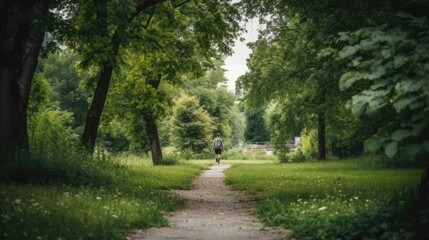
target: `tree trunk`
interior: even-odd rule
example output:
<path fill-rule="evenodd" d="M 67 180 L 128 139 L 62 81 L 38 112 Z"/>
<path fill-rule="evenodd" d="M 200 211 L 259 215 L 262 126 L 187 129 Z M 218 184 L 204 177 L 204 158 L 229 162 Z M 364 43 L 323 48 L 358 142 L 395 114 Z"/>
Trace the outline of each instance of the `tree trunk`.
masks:
<path fill-rule="evenodd" d="M 321 160 L 325 159 L 326 158 L 326 154 L 325 135 L 325 128 L 326 130 L 325 121 L 325 117 L 323 112 L 322 112 L 318 114 L 318 159 Z"/>
<path fill-rule="evenodd" d="M 95 144 L 99 124 L 107 95 L 110 83 L 113 67 L 103 63 L 102 71 L 100 76 L 98 82 L 91 104 L 89 109 L 87 115 L 84 131 L 82 138 L 82 141 L 84 145 L 88 150 L 93 151 Z"/>
<path fill-rule="evenodd" d="M 84 132 L 82 136 L 82 144 L 90 151 L 94 150 L 97 133 L 102 113 L 107 96 L 113 69 L 116 64 L 113 60 L 113 62 L 103 62 L 101 65 L 101 72 L 93 98 L 92 102 L 88 111 L 85 124 Z M 120 45 L 120 31 L 122 31 L 126 28 L 126 24 L 118 27 L 113 36 L 110 42 L 112 56 L 111 59 L 116 59 Z M 130 23 L 139 14 L 148 8 L 163 1 L 157 0 L 148 0 L 138 5 L 135 12 L 129 20 Z M 96 11 L 96 16 L 98 21 L 104 22 L 105 31 L 103 35 L 108 35 L 107 16 L 107 7 L 104 5 Z"/>
<path fill-rule="evenodd" d="M 44 32 L 32 26 L 31 15 L 40 19 L 47 15 L 49 1 L 21 1 L 12 0 L 0 2 L 0 161 L 4 161 L 8 155 L 19 149 L 28 149 L 27 118 L 27 110 L 31 83 L 37 64 L 38 56 L 43 40 Z"/>
<path fill-rule="evenodd" d="M 158 132 L 156 124 L 156 121 L 153 115 L 153 113 L 149 113 L 144 116 L 144 119 L 146 128 L 146 132 L 149 138 L 150 145 L 152 156 L 153 165 L 161 165 L 163 160 L 162 152 L 160 144 Z M 150 85 L 156 90 L 158 89 L 161 79 L 161 74 L 158 74 L 157 78 L 155 80 L 149 81 Z"/>
<path fill-rule="evenodd" d="M 144 118 L 146 130 L 146 132 L 149 138 L 151 153 L 152 153 L 152 157 L 153 165 L 161 165 L 163 160 L 163 158 L 160 144 L 158 132 L 155 120 L 153 116 L 151 115 L 146 115 Z"/>

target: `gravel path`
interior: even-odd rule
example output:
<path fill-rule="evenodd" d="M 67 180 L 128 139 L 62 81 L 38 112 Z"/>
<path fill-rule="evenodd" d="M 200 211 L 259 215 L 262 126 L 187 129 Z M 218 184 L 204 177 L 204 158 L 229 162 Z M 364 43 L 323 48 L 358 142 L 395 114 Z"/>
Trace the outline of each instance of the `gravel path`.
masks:
<path fill-rule="evenodd" d="M 224 170 L 231 166 L 227 164 L 221 164 L 212 166 L 212 167 L 194 180 L 192 190 L 175 190 L 172 192 L 187 200 L 185 207 L 178 211 L 170 213 L 168 219 L 171 227 L 166 228 L 153 228 L 139 232 L 129 237 L 130 240 L 153 239 L 159 240 L 168 239 L 190 239 L 194 240 L 199 239 L 227 240 L 262 239 L 284 239 L 287 234 L 283 233 L 281 238 L 279 232 L 272 228 L 265 227 L 254 217 L 250 213 L 256 202 L 250 197 L 239 191 L 232 191 L 229 186 L 224 185 Z"/>

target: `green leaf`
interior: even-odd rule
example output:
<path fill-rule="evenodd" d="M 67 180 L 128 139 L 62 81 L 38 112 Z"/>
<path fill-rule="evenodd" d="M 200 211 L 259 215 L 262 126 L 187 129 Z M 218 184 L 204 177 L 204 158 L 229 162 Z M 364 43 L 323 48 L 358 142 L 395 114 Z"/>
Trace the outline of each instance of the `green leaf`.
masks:
<path fill-rule="evenodd" d="M 396 85 L 395 88 L 395 89 L 398 93 L 398 94 L 402 95 L 408 93 L 413 93 L 421 90 L 423 81 L 419 81 L 414 79 L 407 79 L 399 81 Z"/>
<path fill-rule="evenodd" d="M 390 141 L 392 142 L 387 143 L 385 147 L 384 146 L 385 154 L 389 157 L 391 158 L 396 154 L 397 150 L 397 143 L 399 142 L 395 141 Z"/>
<path fill-rule="evenodd" d="M 321 49 L 318 54 L 317 56 L 320 58 L 321 58 L 333 55 L 334 54 L 338 51 L 332 48 L 323 48 L 325 49 Z"/>
<path fill-rule="evenodd" d="M 378 48 L 378 44 L 375 43 L 375 42 L 368 39 L 363 39 L 360 43 L 361 46 L 363 50 L 370 51 Z"/>
<path fill-rule="evenodd" d="M 399 55 L 394 57 L 394 65 L 395 69 L 397 69 L 403 66 L 408 62 L 408 58 L 402 55 Z"/>
<path fill-rule="evenodd" d="M 355 54 L 358 50 L 359 49 L 355 46 L 345 46 L 339 53 L 339 58 L 341 59 L 349 57 Z"/>
<path fill-rule="evenodd" d="M 418 144 L 410 144 L 406 146 L 405 146 L 404 150 L 405 156 L 409 159 L 414 159 L 418 152 L 422 149 L 422 145 Z"/>
<path fill-rule="evenodd" d="M 368 79 L 371 80 L 377 79 L 383 76 L 386 72 L 386 67 L 381 65 L 379 66 L 377 66 L 371 73 L 370 75 L 369 73 Z"/>
<path fill-rule="evenodd" d="M 387 105 L 388 101 L 388 99 L 384 97 L 376 97 L 369 101 L 368 106 L 366 110 L 366 113 L 369 115 L 371 115 L 375 113 L 380 109 Z"/>
<path fill-rule="evenodd" d="M 383 49 L 381 52 L 381 53 L 385 60 L 386 59 L 387 59 L 391 57 L 392 55 L 392 51 L 389 49 Z"/>
<path fill-rule="evenodd" d="M 342 41 L 347 41 L 351 39 L 349 33 L 350 32 L 339 32 L 338 35 L 340 36 L 339 40 Z"/>
<path fill-rule="evenodd" d="M 412 134 L 411 130 L 407 129 L 399 129 L 395 131 L 392 135 L 392 140 L 400 141 L 411 136 Z"/>
<path fill-rule="evenodd" d="M 342 75 L 342 76 L 339 82 L 339 86 L 341 91 L 343 91 L 349 88 L 357 81 L 364 79 L 366 79 L 368 75 L 366 72 L 360 72 L 354 71 L 352 72 L 348 72 Z"/>
<path fill-rule="evenodd" d="M 365 141 L 365 145 L 368 150 L 372 152 L 374 152 L 381 148 L 382 144 L 382 142 L 380 138 L 376 137 L 371 137 L 373 138 L 368 139 Z"/>
<path fill-rule="evenodd" d="M 401 112 L 403 110 L 410 105 L 415 101 L 420 99 L 420 96 L 416 95 L 406 95 L 408 96 L 403 96 L 401 97 L 393 103 L 393 105 L 397 113 Z"/>
<path fill-rule="evenodd" d="M 420 135 L 420 134 L 424 128 L 426 126 L 425 121 L 420 121 L 420 122 L 412 124 L 410 124 L 412 128 L 412 134 L 413 136 L 417 136 Z"/>
<path fill-rule="evenodd" d="M 353 114 L 357 115 L 361 115 L 365 112 L 368 102 L 369 97 L 363 94 L 359 94 L 354 96 L 353 95 L 351 102 L 348 104 Z"/>
<path fill-rule="evenodd" d="M 420 102 L 415 102 L 409 105 L 410 109 L 413 110 L 423 107 L 425 104 L 423 101 L 418 101 Z"/>
<path fill-rule="evenodd" d="M 370 90 L 376 90 L 380 88 L 382 88 L 390 84 L 391 82 L 391 80 L 389 79 L 375 79 L 373 83 L 370 88 L 372 89 Z"/>

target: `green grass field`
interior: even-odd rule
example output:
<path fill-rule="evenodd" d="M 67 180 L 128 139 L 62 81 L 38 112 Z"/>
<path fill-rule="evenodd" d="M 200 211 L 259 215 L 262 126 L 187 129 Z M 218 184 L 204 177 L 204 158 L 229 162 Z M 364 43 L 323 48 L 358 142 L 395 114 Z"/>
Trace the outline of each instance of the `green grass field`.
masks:
<path fill-rule="evenodd" d="M 22 185 L 4 184 L 0 185 L 0 239 L 124 239 L 132 230 L 156 226 L 164 226 L 168 224 L 164 216 L 165 212 L 172 210 L 183 204 L 182 200 L 167 195 L 163 190 L 170 189 L 189 189 L 193 178 L 203 169 L 207 167 L 207 163 L 200 164 L 182 163 L 171 166 L 150 166 L 150 160 L 134 156 L 118 160 L 122 167 L 115 172 L 111 172 L 113 183 L 102 187 L 60 185 L 56 184 L 50 185 Z"/>
<path fill-rule="evenodd" d="M 227 171 L 226 183 L 231 184 L 234 188 L 248 191 L 256 196 L 260 201 L 256 213 L 261 220 L 270 225 L 282 226 L 293 231 L 293 236 L 299 239 L 413 239 L 412 227 L 408 227 L 407 219 L 394 218 L 397 215 L 401 215 L 406 207 L 422 175 L 422 169 L 382 169 L 365 159 L 353 160 L 333 161 L 289 164 L 268 163 L 260 164 L 236 164 Z"/>
<path fill-rule="evenodd" d="M 234 165 L 227 171 L 226 183 L 255 195 L 259 202 L 255 213 L 266 224 L 284 227 L 291 230 L 297 239 L 413 239 L 413 226 L 404 214 L 422 173 L 422 169 L 384 169 L 369 159 L 362 159 L 288 164 L 276 163 L 270 159 L 262 160 L 224 160 L 220 162 Z M 64 183 L 36 184 L 0 184 L 0 239 L 123 239 L 135 229 L 168 225 L 164 216 L 166 211 L 171 211 L 182 205 L 183 201 L 167 194 L 165 190 L 172 189 L 189 189 L 193 180 L 202 170 L 215 163 L 214 160 L 198 160 L 178 161 L 176 165 L 160 166 L 152 166 L 148 156 L 125 155 L 111 158 L 110 163 L 97 162 L 88 164 L 91 168 L 86 176 L 107 177 L 98 181 L 98 185 L 82 184 L 80 180 L 74 185 L 70 175 Z M 99 175 L 96 169 L 100 169 L 103 174 Z M 97 168 L 98 164 L 106 164 Z"/>

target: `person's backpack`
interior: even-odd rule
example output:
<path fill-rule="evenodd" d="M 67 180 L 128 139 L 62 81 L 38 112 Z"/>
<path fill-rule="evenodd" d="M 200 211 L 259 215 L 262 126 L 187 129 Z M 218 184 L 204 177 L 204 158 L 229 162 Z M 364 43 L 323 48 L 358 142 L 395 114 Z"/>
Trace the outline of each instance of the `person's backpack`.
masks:
<path fill-rule="evenodd" d="M 216 138 L 214 141 L 214 149 L 222 149 L 222 144 L 223 146 L 222 142 L 222 139 L 220 138 Z"/>

